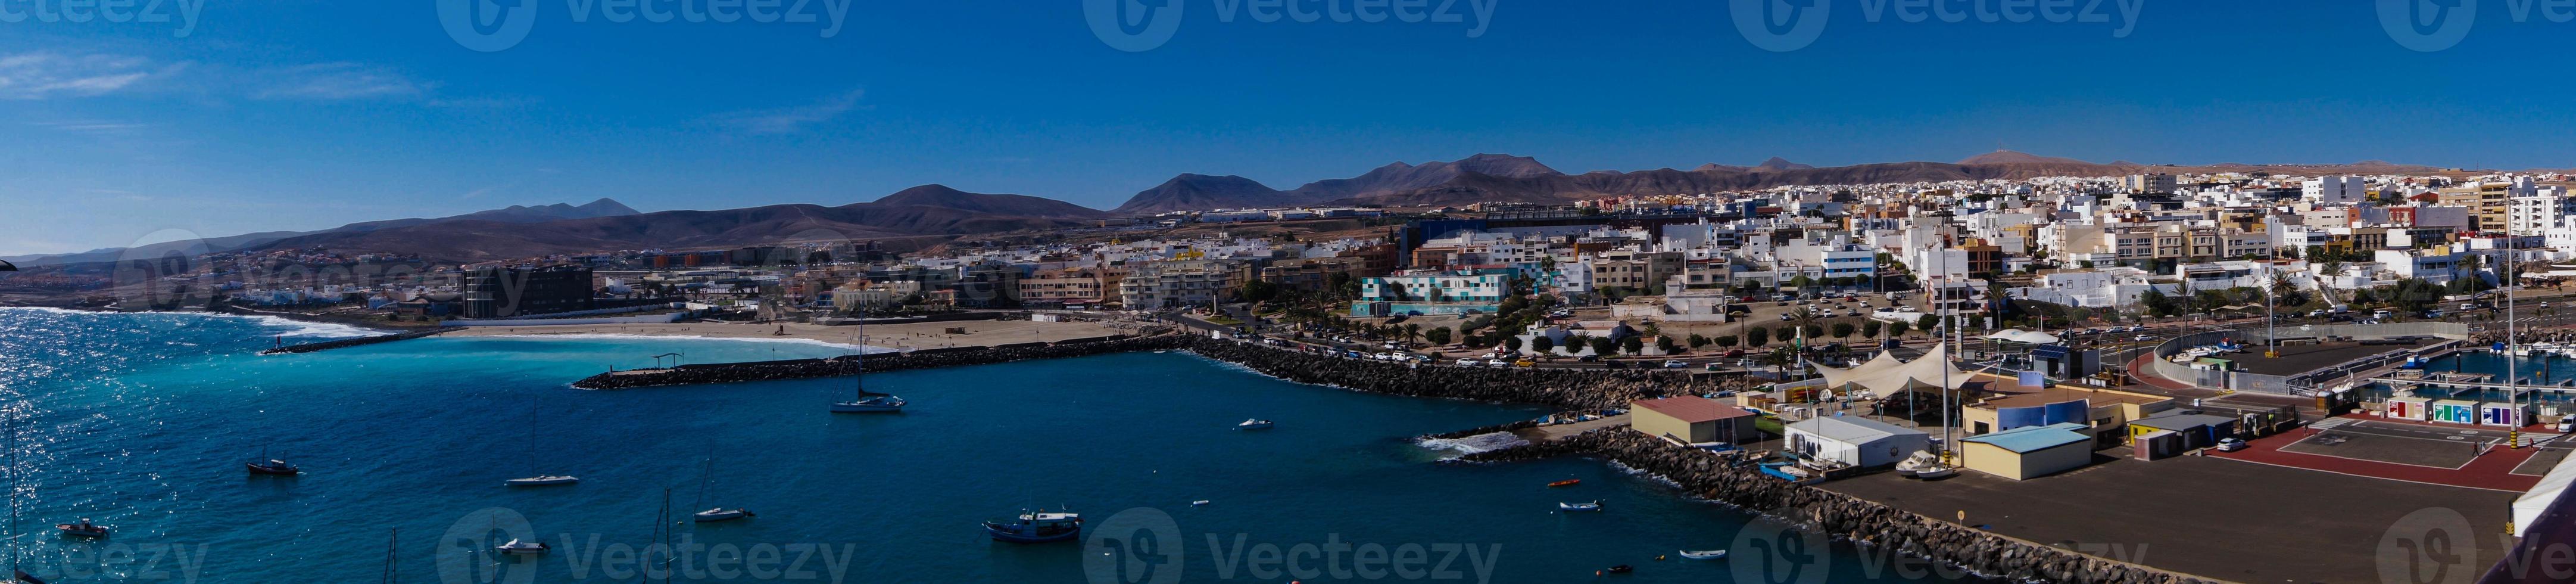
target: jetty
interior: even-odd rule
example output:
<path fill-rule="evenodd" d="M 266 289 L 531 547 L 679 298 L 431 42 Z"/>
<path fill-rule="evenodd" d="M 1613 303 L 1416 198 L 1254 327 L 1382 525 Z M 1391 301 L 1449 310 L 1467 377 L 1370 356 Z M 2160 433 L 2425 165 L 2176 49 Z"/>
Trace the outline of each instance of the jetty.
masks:
<path fill-rule="evenodd" d="M 260 355 L 306 353 L 427 337 L 457 330 L 450 327 L 424 330 L 290 345 L 283 345 L 260 351 Z"/>

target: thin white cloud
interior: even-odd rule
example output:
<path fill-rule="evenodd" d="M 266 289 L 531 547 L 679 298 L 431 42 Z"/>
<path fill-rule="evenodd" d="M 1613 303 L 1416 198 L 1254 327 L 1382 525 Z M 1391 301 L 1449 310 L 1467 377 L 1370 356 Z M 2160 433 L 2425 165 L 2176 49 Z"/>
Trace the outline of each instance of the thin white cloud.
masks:
<path fill-rule="evenodd" d="M 867 108 L 859 103 L 864 95 L 864 90 L 854 90 L 807 105 L 784 108 L 732 112 L 710 116 L 709 121 L 735 132 L 747 134 L 789 134 L 803 131 L 807 126 L 835 119 L 853 110 Z"/>
<path fill-rule="evenodd" d="M 252 94 L 260 99 L 295 99 L 332 101 L 371 98 L 407 98 L 426 94 L 430 86 L 389 70 L 344 62 L 296 66 L 272 70 L 267 73 L 268 84 Z"/>
<path fill-rule="evenodd" d="M 126 90 L 153 78 L 171 75 L 186 67 L 185 63 L 158 65 L 143 57 L 98 54 L 70 55 L 48 51 L 0 54 L 0 99 L 30 100 L 94 96 Z"/>

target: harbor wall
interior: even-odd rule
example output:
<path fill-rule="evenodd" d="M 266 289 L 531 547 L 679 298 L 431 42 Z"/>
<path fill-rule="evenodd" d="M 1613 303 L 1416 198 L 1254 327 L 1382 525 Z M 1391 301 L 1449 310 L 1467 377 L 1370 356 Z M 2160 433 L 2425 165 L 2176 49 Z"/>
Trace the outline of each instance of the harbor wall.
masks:
<path fill-rule="evenodd" d="M 262 350 L 259 355 L 305 353 L 334 349 L 367 345 L 432 336 L 452 330 L 441 328 L 400 333 L 290 345 Z"/>
<path fill-rule="evenodd" d="M 866 372 L 965 366 L 1027 360 L 1065 358 L 1144 350 L 1186 350 L 1286 380 L 1382 394 L 1544 405 L 1563 410 L 1595 411 L 1626 408 L 1631 400 L 1747 389 L 1752 381 L 1739 378 L 1707 379 L 1674 369 L 1551 369 L 1434 366 L 1337 357 L 1262 344 L 1189 335 L 1162 335 L 1142 338 L 1112 337 L 1089 341 L 1002 347 L 925 350 L 896 355 L 868 355 L 864 360 Z M 853 356 L 824 359 L 686 365 L 674 368 L 620 371 L 595 375 L 573 383 L 580 389 L 612 389 L 831 377 L 857 374 Z"/>
<path fill-rule="evenodd" d="M 2213 582 L 2182 574 L 2078 553 L 1926 517 L 1865 499 L 1781 480 L 1761 473 L 1743 452 L 1718 453 L 1680 446 L 1617 426 L 1561 439 L 1461 456 L 1459 462 L 1512 462 L 1568 456 L 1600 457 L 1671 481 L 1692 496 L 1751 510 L 1785 510 L 1798 516 L 1784 519 L 1838 539 L 1891 549 L 1899 553 L 1959 567 L 1993 581 L 2087 584 L 2172 584 Z"/>

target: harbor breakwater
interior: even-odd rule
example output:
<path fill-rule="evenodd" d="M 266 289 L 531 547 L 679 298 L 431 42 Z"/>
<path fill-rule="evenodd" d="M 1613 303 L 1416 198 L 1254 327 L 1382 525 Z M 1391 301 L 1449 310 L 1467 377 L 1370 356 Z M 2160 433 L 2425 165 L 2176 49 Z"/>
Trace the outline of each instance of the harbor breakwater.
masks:
<path fill-rule="evenodd" d="M 281 346 L 261 351 L 261 355 L 280 354 L 305 353 L 427 337 L 447 332 L 454 329 L 441 328 L 435 329 L 326 341 Z"/>
<path fill-rule="evenodd" d="M 1677 370 L 1544 369 L 1431 366 L 1337 357 L 1258 344 L 1188 335 L 1162 335 L 1147 337 L 1122 337 L 986 348 L 958 348 L 869 355 L 863 359 L 865 373 L 1074 357 L 1145 350 L 1187 350 L 1205 357 L 1238 364 L 1262 374 L 1296 382 L 1335 386 L 1365 392 L 1398 395 L 1546 405 L 1568 410 L 1600 410 L 1627 407 L 1629 400 L 1740 389 L 1744 381 L 1703 381 Z M 663 369 L 642 369 L 603 373 L 574 382 L 573 387 L 584 389 L 613 389 L 849 376 L 860 372 L 857 357 L 692 365 Z"/>
<path fill-rule="evenodd" d="M 2017 539 L 1918 515 L 1881 503 L 1781 480 L 1761 473 L 1749 456 L 1740 451 L 1721 453 L 1680 446 L 1618 427 L 1512 448 L 1469 454 L 1453 460 L 1460 462 L 1511 462 L 1570 456 L 1600 457 L 1670 481 L 1692 496 L 1755 511 L 1769 510 L 1794 516 L 1780 519 L 1826 535 L 1954 566 L 1995 581 L 2030 581 L 2078 584 L 2197 584 L 2213 582 L 2182 574 L 2114 561 Z"/>

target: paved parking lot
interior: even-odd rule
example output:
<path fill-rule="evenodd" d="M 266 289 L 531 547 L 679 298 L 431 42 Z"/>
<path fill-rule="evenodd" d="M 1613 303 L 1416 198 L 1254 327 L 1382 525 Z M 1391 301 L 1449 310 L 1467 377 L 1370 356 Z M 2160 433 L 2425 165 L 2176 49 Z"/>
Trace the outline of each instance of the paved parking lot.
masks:
<path fill-rule="evenodd" d="M 2478 570 L 2502 555 L 2511 493 L 2399 482 L 2188 456 L 2150 462 L 2118 459 L 2058 475 L 2019 482 L 1970 472 L 1940 482 L 1915 481 L 1884 473 L 1825 483 L 1822 488 L 1891 504 L 1920 515 L 1985 528 L 1997 533 L 2109 558 L 2234 582 L 2379 582 L 2380 538 L 2408 514 L 2430 506 L 2454 509 L 2471 521 L 2474 540 L 2460 543 Z"/>

